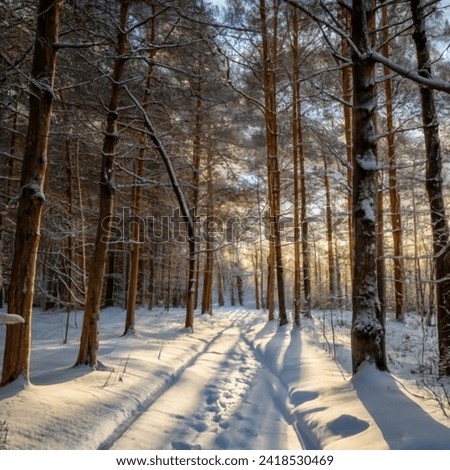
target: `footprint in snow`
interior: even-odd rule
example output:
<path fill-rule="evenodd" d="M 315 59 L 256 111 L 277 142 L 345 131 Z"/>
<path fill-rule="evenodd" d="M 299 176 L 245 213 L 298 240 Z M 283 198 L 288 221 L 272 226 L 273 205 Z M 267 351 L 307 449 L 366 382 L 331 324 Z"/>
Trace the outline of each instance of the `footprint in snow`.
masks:
<path fill-rule="evenodd" d="M 320 395 L 316 392 L 310 391 L 303 391 L 297 390 L 292 393 L 291 397 L 291 401 L 295 407 L 302 404 L 308 401 L 311 401 L 317 398 Z"/>
<path fill-rule="evenodd" d="M 343 414 L 327 425 L 334 435 L 339 435 L 343 437 L 348 437 L 362 432 L 369 427 L 369 423 L 356 417 L 351 415 Z"/>
<path fill-rule="evenodd" d="M 199 445 L 195 445 L 184 441 L 172 441 L 172 449 L 175 450 L 200 450 L 203 448 Z"/>
<path fill-rule="evenodd" d="M 205 400 L 208 405 L 210 405 L 218 401 L 219 399 L 219 397 L 217 393 L 209 393 L 211 394 L 207 394 L 206 399 L 207 400 Z"/>
<path fill-rule="evenodd" d="M 207 430 L 208 427 L 205 422 L 201 421 L 197 421 L 199 422 L 191 422 L 189 425 L 191 428 L 199 432 L 203 432 Z"/>

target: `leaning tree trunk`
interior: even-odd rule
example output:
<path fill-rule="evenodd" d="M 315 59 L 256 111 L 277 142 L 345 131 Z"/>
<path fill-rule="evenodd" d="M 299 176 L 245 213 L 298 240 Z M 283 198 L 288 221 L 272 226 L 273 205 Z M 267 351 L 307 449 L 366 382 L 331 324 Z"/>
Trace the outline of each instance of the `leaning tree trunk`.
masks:
<path fill-rule="evenodd" d="M 375 63 L 367 54 L 371 49 L 369 34 L 370 15 L 374 15 L 370 0 L 353 1 L 352 20 L 352 40 L 360 53 L 353 52 L 353 145 L 352 152 L 353 174 L 353 225 L 354 241 L 353 274 L 352 284 L 353 290 L 353 313 L 351 334 L 352 346 L 352 358 L 353 374 L 366 361 L 373 362 L 379 370 L 387 370 L 384 323 L 381 312 L 377 289 L 376 217 L 377 183 L 376 140 L 375 119 L 377 105 Z"/>
<path fill-rule="evenodd" d="M 83 323 L 78 356 L 75 365 L 88 365 L 94 368 L 98 366 L 99 329 L 98 325 L 99 321 L 103 281 L 108 252 L 108 241 L 110 233 L 110 226 L 109 222 L 113 217 L 115 194 L 113 176 L 114 172 L 116 148 L 118 140 L 117 125 L 121 82 L 126 60 L 125 54 L 128 43 L 126 28 L 128 14 L 129 0 L 121 2 L 117 54 L 112 75 L 112 90 L 108 110 L 105 135 L 102 152 L 102 163 L 100 176 L 99 215 L 94 250 L 91 258 L 84 313 Z"/>
<path fill-rule="evenodd" d="M 162 160 L 166 170 L 173 190 L 178 203 L 183 220 L 187 225 L 187 237 L 189 256 L 189 273 L 187 285 L 185 327 L 187 328 L 194 329 L 195 293 L 195 276 L 197 239 L 195 231 L 195 224 L 191 212 L 190 212 L 183 192 L 178 181 L 170 156 L 166 150 L 164 145 L 157 134 L 149 115 L 138 100 L 126 86 L 125 88 L 128 94 L 134 104 L 142 116 L 149 136 L 156 150 L 159 154 Z"/>
<path fill-rule="evenodd" d="M 449 243 L 450 238 L 443 191 L 443 163 L 439 131 L 439 121 L 436 110 L 433 91 L 428 88 L 420 87 L 423 126 L 426 151 L 426 187 L 428 195 L 431 215 L 436 288 L 435 290 L 438 333 L 439 365 L 439 371 L 441 375 L 450 375 L 450 247 Z M 426 30 L 424 7 L 419 0 L 411 0 L 411 9 L 414 26 L 413 38 L 416 46 L 418 67 L 420 75 L 427 78 L 432 78 L 430 52 Z"/>
<path fill-rule="evenodd" d="M 60 16 L 63 0 L 39 0 L 35 42 L 30 87 L 30 97 L 29 118 L 25 149 L 22 166 L 21 187 L 18 197 L 18 210 L 11 281 L 9 291 L 8 308 L 11 313 L 20 315 L 26 320 L 23 324 L 7 326 L 2 377 L 2 385 L 13 381 L 23 374 L 28 381 L 31 340 L 32 311 L 34 292 L 34 284 L 39 243 L 42 208 L 45 199 L 43 189 L 47 166 L 48 143 L 51 124 L 53 93 L 56 65 L 56 49 L 54 45 L 58 39 Z"/>

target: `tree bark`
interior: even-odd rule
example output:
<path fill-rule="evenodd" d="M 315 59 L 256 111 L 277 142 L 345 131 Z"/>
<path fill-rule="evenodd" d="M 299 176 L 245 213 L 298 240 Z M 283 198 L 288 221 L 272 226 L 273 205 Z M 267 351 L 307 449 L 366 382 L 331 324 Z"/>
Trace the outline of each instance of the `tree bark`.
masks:
<path fill-rule="evenodd" d="M 377 106 L 375 63 L 367 53 L 371 50 L 369 32 L 370 16 L 375 14 L 369 0 L 353 1 L 352 18 L 352 40 L 361 54 L 353 53 L 353 100 L 352 131 L 353 139 L 352 152 L 353 174 L 353 217 L 354 251 L 352 289 L 353 311 L 351 332 L 353 373 L 357 372 L 360 366 L 366 361 L 373 362 L 378 369 L 387 370 L 385 342 L 384 320 L 381 314 L 380 303 L 377 290 L 376 215 L 377 189 L 376 134 L 375 118 Z"/>
<path fill-rule="evenodd" d="M 293 181 L 294 199 L 293 203 L 294 217 L 294 322 L 298 327 L 301 323 L 301 241 L 300 218 L 300 189 L 299 166 L 299 159 L 303 157 L 303 147 L 300 94 L 299 45 L 299 21 L 297 8 L 292 10 L 292 54 L 293 66 L 292 89 L 292 132 L 293 154 Z"/>
<path fill-rule="evenodd" d="M 417 211 L 416 194 L 415 189 L 413 186 L 411 197 L 413 218 L 414 248 L 414 256 L 415 260 L 414 265 L 414 272 L 416 299 L 416 307 L 419 313 L 423 317 L 425 317 L 426 313 L 424 285 L 423 281 L 420 256 L 419 249 L 419 224 L 417 215 Z"/>
<path fill-rule="evenodd" d="M 100 177 L 99 214 L 94 250 L 91 258 L 90 265 L 82 330 L 78 356 L 75 365 L 88 365 L 93 368 L 97 368 L 98 364 L 99 332 L 98 322 L 99 324 L 103 282 L 108 252 L 108 241 L 110 233 L 110 222 L 112 218 L 114 209 L 115 191 L 113 178 L 114 172 L 116 147 L 119 139 L 117 128 L 119 102 L 122 78 L 126 61 L 125 53 L 128 45 L 128 39 L 126 31 L 129 4 L 128 0 L 121 2 L 118 38 L 117 54 L 111 79 L 113 83 L 106 122 L 106 127 L 102 153 L 102 163 Z"/>
<path fill-rule="evenodd" d="M 377 286 L 380 309 L 380 316 L 384 319 L 386 315 L 387 303 L 386 278 L 385 246 L 384 239 L 384 216 L 383 181 L 382 169 L 377 176 L 377 184 L 378 188 L 377 193 L 376 231 L 377 247 L 376 246 L 377 256 Z"/>
<path fill-rule="evenodd" d="M 352 192 L 353 169 L 352 168 L 352 110 L 351 106 L 352 94 L 352 69 L 349 64 L 342 69 L 342 85 L 343 93 L 342 95 L 344 104 L 343 108 L 344 114 L 344 122 L 347 165 L 347 186 L 348 194 L 347 198 L 348 220 L 349 257 L 350 267 L 353 263 L 354 243 L 352 212 L 353 203 Z M 345 24 L 347 32 L 351 34 L 351 20 L 346 9 L 342 6 L 342 14 Z M 347 40 L 343 37 L 342 42 L 342 57 L 349 58 L 349 49 Z"/>
<path fill-rule="evenodd" d="M 193 171 L 192 176 L 192 216 L 195 222 L 199 215 L 200 176 L 201 168 L 200 170 L 202 150 L 201 152 L 202 140 L 202 118 L 203 106 L 201 98 L 201 82 L 199 78 L 195 84 L 196 92 L 197 96 L 195 112 L 195 120 L 193 144 L 193 150 L 192 167 Z M 200 270 L 200 255 L 195 253 L 195 264 L 193 268 L 193 271 L 188 274 L 189 278 L 195 279 L 194 284 L 194 299 L 192 300 L 194 311 L 197 307 L 198 303 L 199 274 Z M 197 63 L 197 69 L 200 70 L 200 65 Z M 191 264 L 189 269 L 192 270 Z"/>
<path fill-rule="evenodd" d="M 327 157 L 323 153 L 324 171 L 324 180 L 326 199 L 326 219 L 327 237 L 328 259 L 328 275 L 329 297 L 329 302 L 331 307 L 336 307 L 337 295 L 336 283 L 337 285 L 335 259 L 333 239 L 333 215 L 331 199 L 331 192 L 329 179 Z"/>
<path fill-rule="evenodd" d="M 7 326 L 2 375 L 2 386 L 22 376 L 29 380 L 29 362 L 30 358 L 32 313 L 37 257 L 40 238 L 40 231 L 42 208 L 45 199 L 43 189 L 47 166 L 48 143 L 51 124 L 54 85 L 56 66 L 56 50 L 53 46 L 58 40 L 60 15 L 63 0 L 39 0 L 30 89 L 28 127 L 21 176 L 21 187 L 18 197 L 18 209 L 11 280 L 9 291 L 8 306 L 9 312 L 22 316 L 26 320 L 23 324 Z"/>
<path fill-rule="evenodd" d="M 255 252 L 253 256 L 254 279 L 255 297 L 255 308 L 258 310 L 262 309 L 261 308 L 260 291 L 259 270 L 259 257 L 257 248 L 255 248 Z"/>
<path fill-rule="evenodd" d="M 396 321 L 404 321 L 405 274 L 404 270 L 403 251 L 403 234 L 401 212 L 401 205 L 400 196 L 397 185 L 397 170 L 395 140 L 394 129 L 392 80 L 390 78 L 390 71 L 385 65 L 383 68 L 385 80 L 387 140 L 389 168 L 389 191 L 393 245 L 394 261 L 394 286 Z M 387 6 L 385 3 L 382 8 L 383 40 L 383 54 L 389 58 L 390 54 L 388 31 L 388 11 Z"/>
<path fill-rule="evenodd" d="M 134 190 L 133 207 L 134 205 L 134 222 L 132 228 L 132 245 L 130 265 L 130 276 L 127 300 L 127 310 L 125 322 L 124 335 L 130 333 L 135 334 L 135 309 L 138 289 L 139 267 L 139 262 L 141 249 L 140 232 L 140 226 L 139 222 L 142 206 L 142 188 L 140 181 L 144 174 L 144 166 L 146 134 L 143 131 L 140 135 L 139 148 L 136 173 L 136 184 Z M 156 54 L 156 49 L 152 49 L 149 54 L 149 63 L 146 84 L 142 104 L 144 110 L 147 110 L 150 96 L 150 89 L 152 80 L 153 60 Z M 156 21 L 154 18 L 151 24 L 149 37 L 151 45 L 155 43 L 156 33 Z M 152 9 L 153 18 L 156 13 L 156 8 L 153 4 Z"/>
<path fill-rule="evenodd" d="M 299 155 L 300 185 L 300 201 L 301 205 L 300 216 L 301 234 L 302 256 L 303 286 L 303 302 L 304 316 L 310 319 L 311 315 L 311 257 L 311 243 L 309 233 L 309 225 L 307 207 L 307 196 L 305 162 L 305 156 L 303 152 Z"/>
<path fill-rule="evenodd" d="M 443 189 L 443 162 L 439 131 L 439 121 L 436 109 L 433 90 L 420 86 L 423 128 L 426 152 L 426 187 L 428 195 L 431 217 L 436 289 L 435 288 L 438 335 L 439 365 L 439 373 L 446 376 L 450 375 L 450 248 L 449 244 L 450 238 Z M 432 78 L 430 51 L 426 29 L 424 7 L 420 0 L 410 0 L 411 9 L 414 27 L 413 37 L 416 49 L 419 75 L 428 79 Z"/>
<path fill-rule="evenodd" d="M 202 306 L 201 311 L 202 314 L 207 313 L 212 314 L 212 300 L 214 271 L 214 228 L 212 225 L 214 221 L 213 181 L 213 170 L 212 151 L 209 147 L 207 154 L 207 207 L 206 232 L 206 255 L 203 278 Z M 212 235 L 210 232 L 212 229 Z"/>
<path fill-rule="evenodd" d="M 273 245 L 278 297 L 279 321 L 281 327 L 288 322 L 286 308 L 282 246 L 280 227 L 281 194 L 278 149 L 277 99 L 276 92 L 277 83 L 276 70 L 277 42 L 277 19 L 279 4 L 278 0 L 274 0 L 274 13 L 273 36 L 269 38 L 267 19 L 266 0 L 260 0 L 260 9 L 261 29 L 263 48 L 263 72 L 265 107 L 266 141 L 267 153 L 268 179 L 269 219 L 271 238 L 270 243 Z"/>
<path fill-rule="evenodd" d="M 140 144 L 137 162 L 135 185 L 133 192 L 133 211 L 131 235 L 131 242 L 132 246 L 131 251 L 129 280 L 127 300 L 127 310 L 125 320 L 124 335 L 131 334 L 135 334 L 135 310 L 137 297 L 139 274 L 139 261 L 141 249 L 140 217 L 142 206 L 142 188 L 140 185 L 140 180 L 144 173 L 145 145 L 145 134 L 141 132 L 140 140 Z M 149 87 L 146 87 L 146 94 Z"/>
<path fill-rule="evenodd" d="M 219 307 L 221 307 L 225 305 L 224 295 L 223 288 L 223 277 L 221 267 L 219 263 L 217 261 L 217 285 L 218 299 L 218 303 Z"/>

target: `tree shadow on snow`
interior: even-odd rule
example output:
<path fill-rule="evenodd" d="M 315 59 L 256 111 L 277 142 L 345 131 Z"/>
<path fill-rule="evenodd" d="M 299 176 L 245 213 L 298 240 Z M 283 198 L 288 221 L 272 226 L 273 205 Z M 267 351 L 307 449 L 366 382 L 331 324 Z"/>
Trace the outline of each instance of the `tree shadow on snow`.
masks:
<path fill-rule="evenodd" d="M 436 421 L 416 403 L 405 395 L 393 377 L 389 373 L 377 371 L 373 365 L 364 365 L 352 379 L 355 390 L 359 398 L 378 426 L 384 438 L 391 449 L 400 450 L 450 450 L 450 429 Z"/>

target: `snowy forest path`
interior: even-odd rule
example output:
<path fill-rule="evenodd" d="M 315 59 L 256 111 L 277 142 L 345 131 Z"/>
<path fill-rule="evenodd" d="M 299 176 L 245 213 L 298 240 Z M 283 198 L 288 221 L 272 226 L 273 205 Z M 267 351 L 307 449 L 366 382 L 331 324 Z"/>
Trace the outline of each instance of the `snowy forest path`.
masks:
<path fill-rule="evenodd" d="M 0 390 L 0 423 L 7 423 L 7 441 L 2 441 L 7 449 L 115 449 L 130 450 L 139 449 L 278 450 L 395 449 L 450 449 L 450 431 L 447 419 L 436 420 L 436 408 L 406 392 L 401 377 L 378 371 L 370 364 L 353 377 L 348 373 L 350 346 L 342 341 L 337 357 L 325 346 L 323 318 L 304 319 L 301 329 L 290 323 L 281 327 L 278 321 L 268 321 L 265 312 L 242 308 L 215 309 L 214 315 L 198 315 L 194 332 L 183 328 L 185 310 L 149 312 L 145 307 L 138 311 L 138 329 L 136 335 L 118 336 L 123 329 L 123 309 L 109 308 L 101 313 L 101 361 L 106 367 L 95 371 L 86 367 L 72 367 L 78 344 L 79 329 L 72 324 L 68 344 L 62 344 L 61 339 L 67 312 L 36 312 L 33 323 L 34 337 L 31 385 L 20 382 Z M 402 345 L 404 330 L 399 327 L 396 344 Z M 405 353 L 416 354 L 410 344 Z M 342 331 L 350 322 L 350 312 Z"/>
<path fill-rule="evenodd" d="M 229 327 L 224 329 L 210 344 L 180 375 L 177 381 L 163 393 L 144 411 L 134 421 L 108 448 L 115 449 L 266 449 L 301 449 L 302 444 L 290 422 L 290 404 L 287 391 L 275 375 L 257 357 L 244 336 L 245 321 L 236 326 L 236 319 Z"/>

